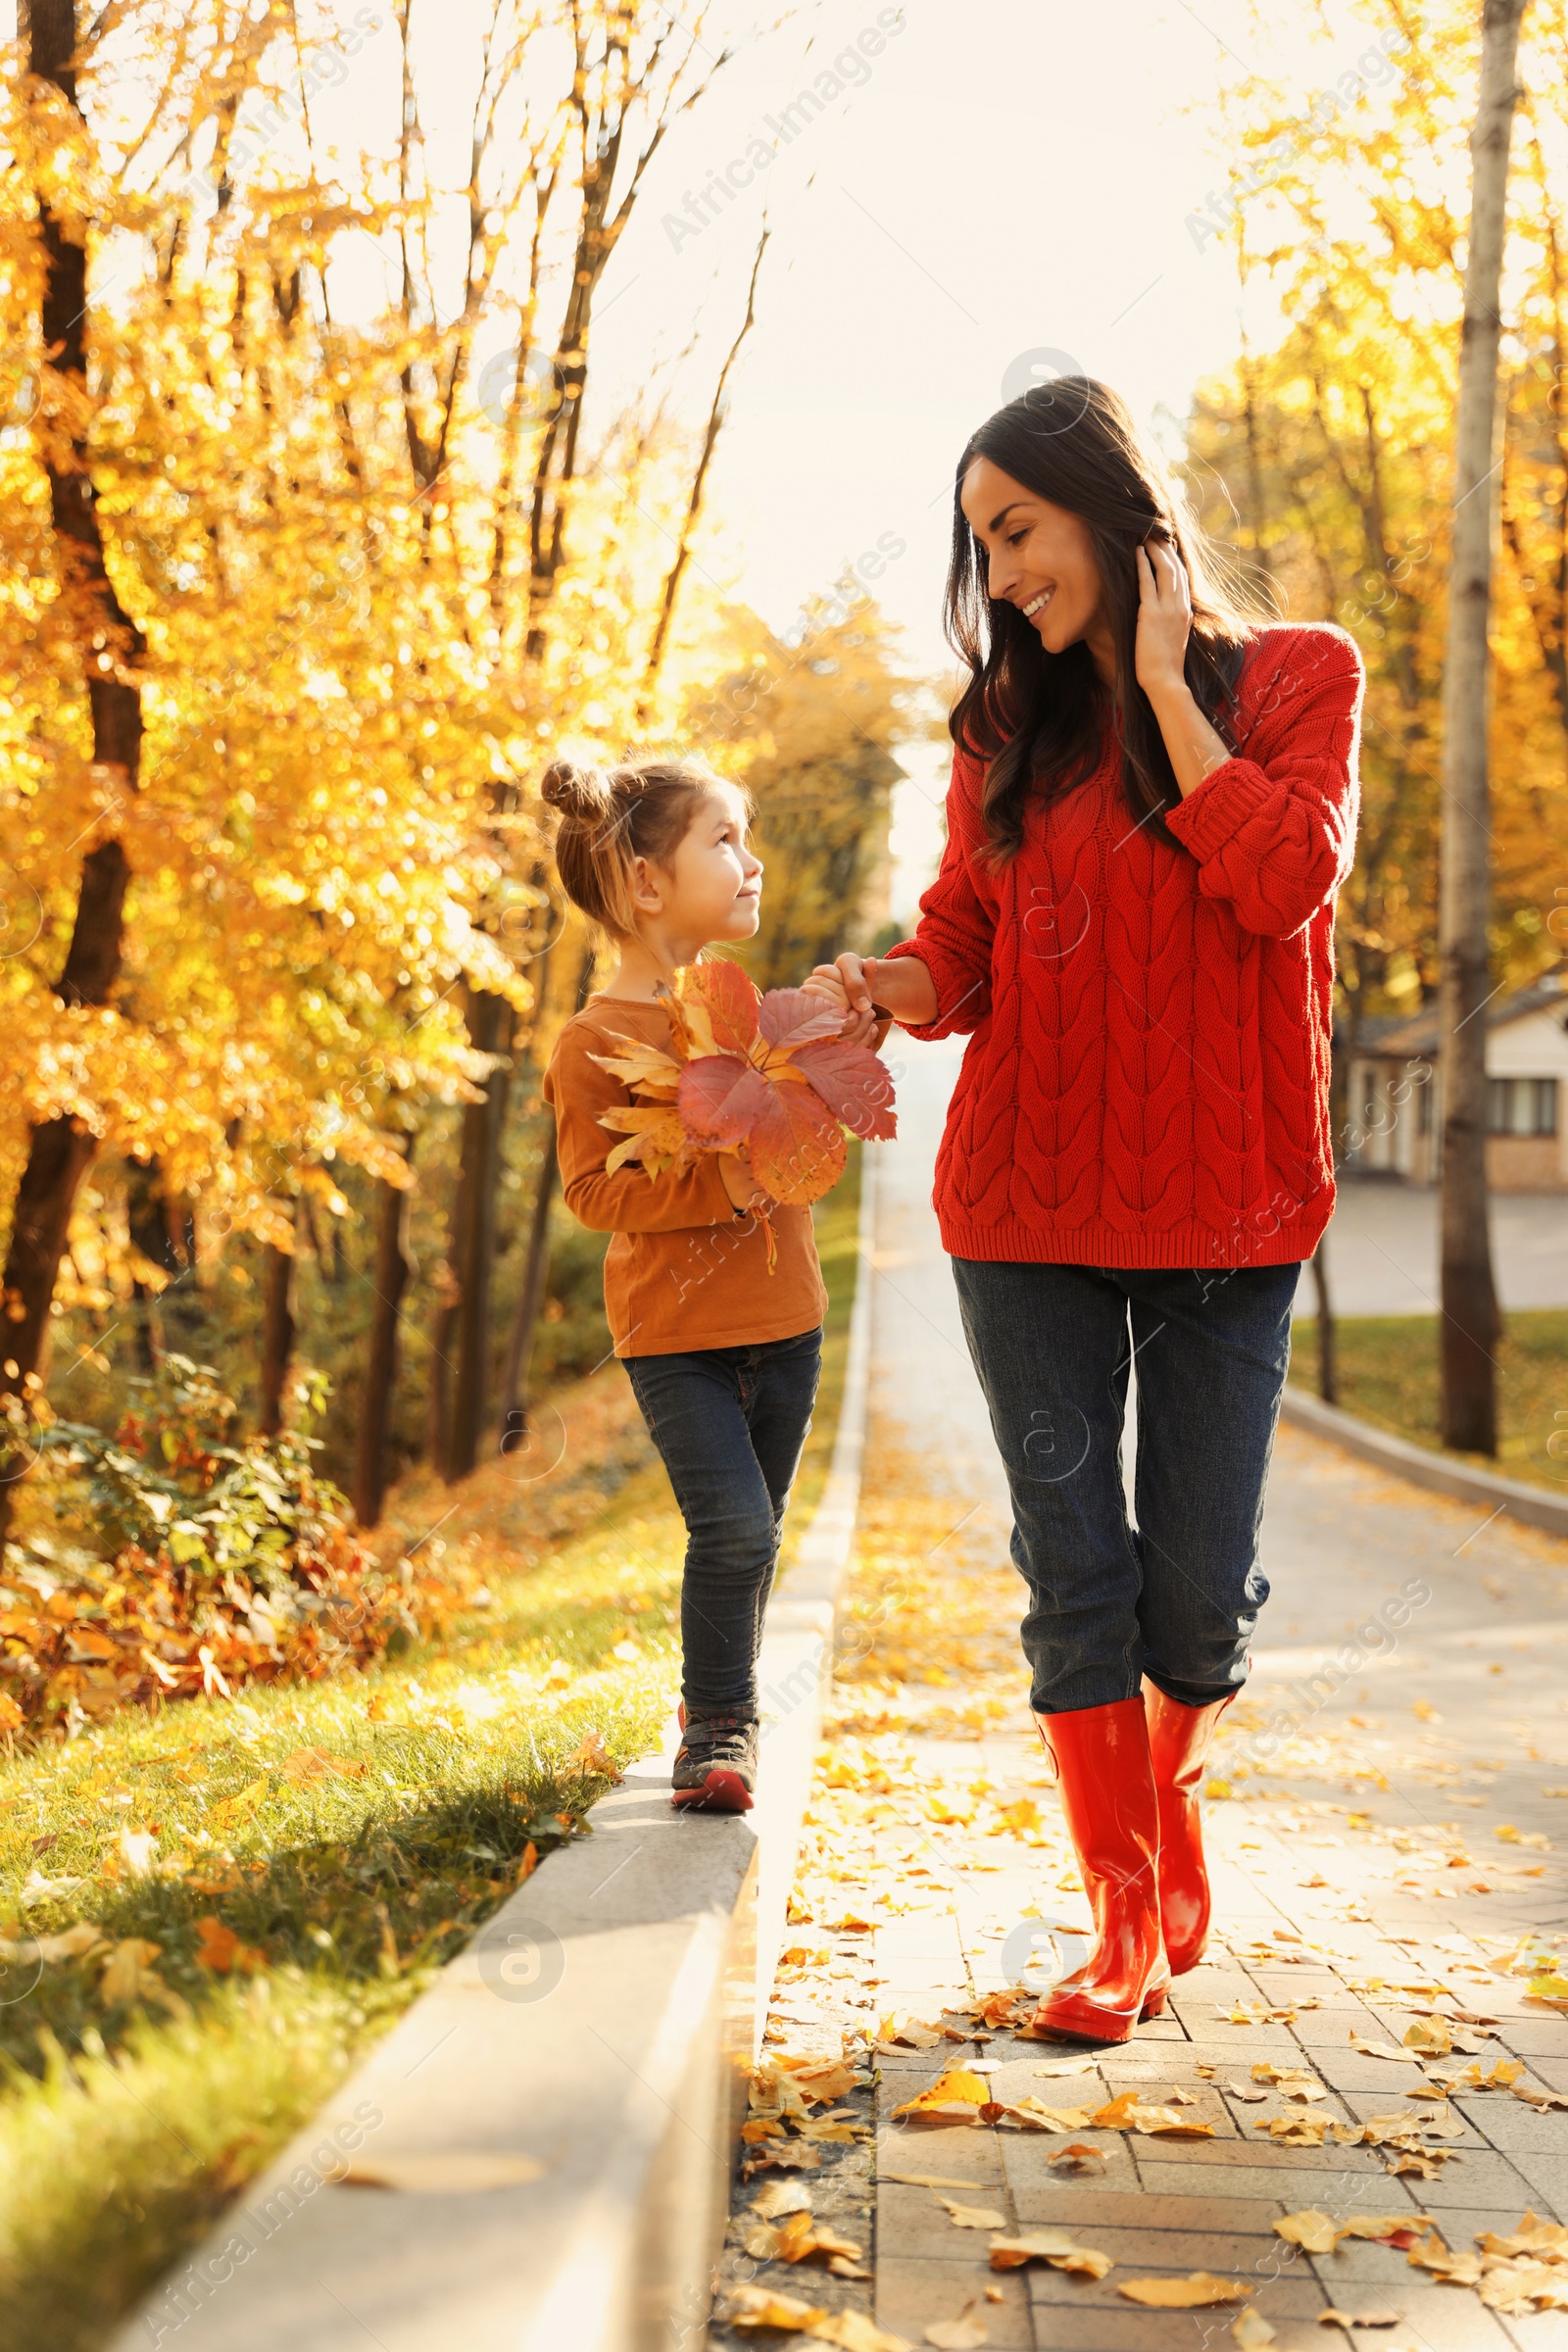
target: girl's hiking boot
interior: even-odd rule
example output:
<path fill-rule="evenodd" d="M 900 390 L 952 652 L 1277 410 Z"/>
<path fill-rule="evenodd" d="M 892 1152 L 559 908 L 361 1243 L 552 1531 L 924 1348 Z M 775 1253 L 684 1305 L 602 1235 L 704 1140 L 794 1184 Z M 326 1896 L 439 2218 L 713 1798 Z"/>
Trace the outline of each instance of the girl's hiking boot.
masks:
<path fill-rule="evenodd" d="M 683 1737 L 673 1764 L 671 1800 L 673 1807 L 740 1813 L 753 1807 L 757 1771 L 759 1727 L 755 1718 L 738 1714 L 693 1715 L 688 1720 L 682 1708 Z"/>

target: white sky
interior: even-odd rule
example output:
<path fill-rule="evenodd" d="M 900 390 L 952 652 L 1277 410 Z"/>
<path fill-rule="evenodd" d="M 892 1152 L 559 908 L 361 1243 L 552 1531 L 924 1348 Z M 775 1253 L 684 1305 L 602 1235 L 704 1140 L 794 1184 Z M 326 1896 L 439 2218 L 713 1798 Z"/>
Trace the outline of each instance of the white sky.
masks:
<path fill-rule="evenodd" d="M 824 0 L 821 8 L 751 48 L 680 129 L 603 289 L 594 357 L 601 399 L 634 386 L 652 352 L 681 347 L 700 305 L 714 323 L 691 378 L 737 322 L 765 188 L 774 234 L 764 266 L 758 324 L 745 355 L 714 470 L 710 510 L 725 520 L 708 563 L 778 627 L 886 533 L 906 550 L 875 583 L 884 612 L 903 625 L 911 664 L 932 675 L 948 666 L 940 624 L 955 462 L 971 429 L 1022 384 L 1008 374 L 1032 351 L 1061 352 L 1119 388 L 1142 418 L 1184 414 L 1197 377 L 1235 356 L 1240 318 L 1234 270 L 1217 237 L 1200 253 L 1184 220 L 1224 177 L 1214 147 L 1219 77 L 1252 62 L 1243 0 L 1106 0 L 1093 8 L 1047 0 L 907 0 L 904 29 L 869 66 L 868 76 L 786 145 L 751 193 L 678 251 L 661 220 L 878 16 L 871 0 Z M 935 854 L 946 754 L 922 745 L 905 755 L 912 775 L 895 809 L 901 915 Z M 1297 53 L 1300 106 L 1368 46 L 1351 24 L 1331 52 L 1309 52 L 1294 32 L 1304 11 L 1281 6 L 1279 30 Z"/>
<path fill-rule="evenodd" d="M 1198 377 L 1235 355 L 1240 316 L 1233 268 L 1218 237 L 1199 252 L 1184 220 L 1226 176 L 1216 147 L 1219 84 L 1246 64 L 1281 69 L 1290 113 L 1305 115 L 1315 91 L 1367 50 L 1370 34 L 1335 0 L 1343 34 L 1328 50 L 1309 46 L 1300 0 L 1272 0 L 1266 58 L 1258 55 L 1245 0 L 907 0 L 900 29 L 850 89 L 784 145 L 754 187 L 699 234 L 669 233 L 664 218 L 769 127 L 764 122 L 890 11 L 874 0 L 808 0 L 793 23 L 759 34 L 757 15 L 735 5 L 741 52 L 668 139 L 601 289 L 593 333 L 589 413 L 608 416 L 677 360 L 678 407 L 696 423 L 706 415 L 714 371 L 738 322 L 765 192 L 773 233 L 760 292 L 759 320 L 739 370 L 710 486 L 703 570 L 781 627 L 867 550 L 903 546 L 874 584 L 914 670 L 936 677 L 949 663 L 939 628 L 954 464 L 970 430 L 1021 383 L 1028 353 L 1053 352 L 1114 383 L 1144 419 L 1182 416 Z M 489 11 L 483 0 L 416 0 L 416 23 L 438 73 L 420 88 L 429 154 L 466 139 L 473 40 Z M 318 102 L 328 137 L 359 146 L 395 135 L 397 62 L 389 0 L 376 0 L 381 25 L 362 47 L 345 84 Z M 916 746 L 896 814 L 902 913 L 934 852 L 945 760 L 936 747 Z M 15 21 L 15 0 L 0 0 L 0 37 Z"/>

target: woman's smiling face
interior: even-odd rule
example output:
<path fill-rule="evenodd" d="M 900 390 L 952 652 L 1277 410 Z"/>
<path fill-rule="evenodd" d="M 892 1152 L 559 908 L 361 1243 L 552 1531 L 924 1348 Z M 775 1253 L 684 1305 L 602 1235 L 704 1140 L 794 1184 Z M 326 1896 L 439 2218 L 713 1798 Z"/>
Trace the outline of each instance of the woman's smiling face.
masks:
<path fill-rule="evenodd" d="M 977 458 L 964 475 L 959 506 L 987 559 L 989 597 L 1014 606 L 1036 630 L 1046 651 L 1059 655 L 1074 643 L 1106 631 L 1101 614 L 1102 587 L 1089 528 L 1080 516 L 1036 495 L 985 458 Z"/>

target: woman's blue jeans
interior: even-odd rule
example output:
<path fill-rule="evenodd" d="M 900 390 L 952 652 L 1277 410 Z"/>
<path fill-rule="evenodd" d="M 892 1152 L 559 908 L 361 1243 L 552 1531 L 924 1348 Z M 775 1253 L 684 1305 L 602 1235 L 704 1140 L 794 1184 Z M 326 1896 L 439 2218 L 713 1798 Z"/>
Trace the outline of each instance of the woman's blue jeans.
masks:
<path fill-rule="evenodd" d="M 1230 1695 L 1248 1677 L 1248 1649 L 1269 1589 L 1257 1552 L 1264 1489 L 1288 1360 L 1298 1264 L 1221 1271 L 1121 1269 L 954 1259 L 963 1326 L 1008 1480 L 1014 1519 L 1011 1554 L 1030 1591 L 1021 1641 L 1032 1671 L 1032 1708 L 1049 1715 L 1131 1698 L 1146 1675 L 1177 1701 L 1198 1706 Z M 1120 1453 L 1130 1366 L 1137 1360 L 1136 1531 L 1125 1508 Z"/>
<path fill-rule="evenodd" d="M 670 1479 L 689 1535 L 682 1591 L 683 1694 L 688 1713 L 758 1715 L 756 1665 L 788 1497 L 809 1426 L 820 1375 L 820 1328 L 797 1337 L 753 1346 L 623 1358 L 637 1400 Z"/>

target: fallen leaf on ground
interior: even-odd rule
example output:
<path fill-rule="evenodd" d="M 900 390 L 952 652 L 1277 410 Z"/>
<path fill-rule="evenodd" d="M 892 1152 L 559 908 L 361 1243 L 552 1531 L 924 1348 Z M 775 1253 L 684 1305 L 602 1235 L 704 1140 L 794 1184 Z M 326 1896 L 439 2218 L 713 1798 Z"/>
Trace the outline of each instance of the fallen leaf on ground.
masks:
<path fill-rule="evenodd" d="M 1399 2315 L 1392 2311 L 1381 2309 L 1355 2314 L 1345 2313 L 1332 2307 L 1319 2313 L 1317 2322 L 1321 2326 L 1337 2326 L 1343 2328 L 1381 2328 L 1399 2325 Z"/>
<path fill-rule="evenodd" d="M 787 2142 L 769 2145 L 744 2162 L 742 2171 L 748 2179 L 758 2171 L 773 2169 L 817 2170 L 821 2164 L 821 2149 L 817 2146 Z"/>
<path fill-rule="evenodd" d="M 143 1938 L 129 1937 L 117 1941 L 105 1959 L 98 1986 L 99 2000 L 106 2006 L 147 2000 L 176 2011 L 185 2010 L 185 2003 L 167 1985 L 154 1965 L 163 1948 L 157 1943 Z"/>
<path fill-rule="evenodd" d="M 1568 2228 L 1557 2224 L 1542 2222 L 1532 2210 L 1527 2210 L 1514 2232 L 1506 2237 L 1491 2232 L 1479 2233 L 1476 2241 L 1484 2253 L 1508 2258 L 1530 2254 L 1549 2253 L 1568 2260 Z"/>
<path fill-rule="evenodd" d="M 1272 2225 L 1276 2234 L 1308 2252 L 1323 2254 L 1334 2252 L 1337 2241 L 1336 2226 L 1329 2217 L 1316 2209 L 1305 2209 L 1283 2217 Z"/>
<path fill-rule="evenodd" d="M 105 1940 L 102 1931 L 95 1923 L 78 1922 L 56 1936 L 39 1937 L 32 1947 L 36 1957 L 49 1964 L 80 1957 L 97 1949 Z M 7 1947 L 7 1956 L 23 1956 L 24 1948 L 21 1944 Z"/>
<path fill-rule="evenodd" d="M 1254 2103 L 1266 2100 L 1269 2094 L 1266 2086 L 1244 2084 L 1231 2080 L 1224 2085 L 1228 2093 L 1245 2102 Z"/>
<path fill-rule="evenodd" d="M 956 2227 L 970 2229 L 1004 2230 L 1006 2226 L 1005 2216 L 986 2207 L 961 2204 L 939 2194 L 938 2201 L 945 2209 L 951 2222 Z"/>
<path fill-rule="evenodd" d="M 253 1973 L 266 1967 L 266 1955 L 259 1950 L 243 1943 L 231 1929 L 209 1914 L 198 1919 L 196 1923 L 201 1945 L 195 1956 L 198 1965 L 220 1974 L 227 1974 L 236 1971 Z"/>
<path fill-rule="evenodd" d="M 1197 2308 L 1242 2302 L 1254 2290 L 1241 2281 L 1225 2279 L 1204 2272 L 1192 2274 L 1184 2278 L 1140 2278 L 1118 2282 L 1117 2292 L 1128 2299 L 1154 2308 Z"/>
<path fill-rule="evenodd" d="M 1093 2168 L 1103 2171 L 1105 2163 L 1104 2151 L 1088 2143 L 1074 2142 L 1048 2155 L 1047 2162 L 1051 2167 L 1073 2171 L 1083 2171 Z"/>
<path fill-rule="evenodd" d="M 1249 2307 L 1239 2315 L 1231 2330 L 1233 2342 L 1245 2348 L 1261 2347 L 1277 2342 L 1277 2332 L 1259 2311 Z"/>
<path fill-rule="evenodd" d="M 1410 2176 L 1427 2180 L 1443 2178 L 1443 2164 L 1456 2152 L 1445 2149 L 1425 2150 L 1406 2148 L 1396 2154 L 1384 2168 L 1389 2175 L 1396 2177 Z"/>
<path fill-rule="evenodd" d="M 51 1880 L 34 1867 L 27 1874 L 24 1881 L 21 1895 L 22 1905 L 25 1908 L 60 1897 L 66 1897 L 81 1889 L 88 1883 L 82 1876 L 64 1876 Z"/>
<path fill-rule="evenodd" d="M 1013 2100 L 1013 2113 L 1020 2121 L 1036 2124 L 1039 2131 L 1088 2131 L 1094 2119 L 1088 2107 L 1045 2107 L 1044 2098 L 1034 2098 L 1034 2092 L 1026 2097 Z"/>
<path fill-rule="evenodd" d="M 1405 2256 L 1409 2265 L 1429 2272 L 1444 2281 L 1460 2285 L 1472 2285 L 1478 2282 L 1482 2272 L 1479 2259 L 1475 2254 L 1451 2252 L 1435 2230 L 1409 2247 Z"/>
<path fill-rule="evenodd" d="M 477 2193 L 531 2182 L 542 2177 L 548 2168 L 540 2160 L 524 2155 L 453 2150 L 355 2160 L 338 2179 L 346 2185 L 383 2188 L 413 2194 Z"/>
<path fill-rule="evenodd" d="M 1390 2216 L 1351 2215 L 1338 2224 L 1338 2236 L 1391 2244 L 1403 2250 L 1425 2237 L 1435 2227 L 1427 2216 L 1404 2214 Z"/>
<path fill-rule="evenodd" d="M 1298 2102 L 1311 2103 L 1328 2097 L 1327 2086 L 1308 2070 L 1293 2067 L 1279 2067 L 1274 2062 L 1265 2060 L 1254 2063 L 1251 2072 L 1252 2082 L 1275 2085 L 1283 2095 Z"/>
<path fill-rule="evenodd" d="M 830 2316 L 823 2308 L 810 2305 L 795 2297 L 739 2283 L 729 2288 L 730 2304 L 725 2317 L 729 2324 L 746 2328 L 770 2327 L 796 2332 L 803 2332 L 817 2322 Z"/>
<path fill-rule="evenodd" d="M 1429 2020 L 1419 2020 L 1410 2026 L 1402 2037 L 1404 2048 L 1418 2053 L 1442 2056 L 1448 2055 L 1454 2046 L 1450 2031 L 1440 2017 L 1435 2017 Z"/>
<path fill-rule="evenodd" d="M 904 2047 L 919 2050 L 937 2046 L 944 2037 L 944 2031 L 912 2020 L 898 2026 L 890 2020 L 884 2022 L 880 2032 L 877 2046 L 881 2051 Z"/>
<path fill-rule="evenodd" d="M 1502 2264 L 1488 2268 L 1479 2284 L 1480 2301 L 1489 2308 L 1509 2316 L 1521 2316 L 1533 2310 L 1568 2308 L 1568 2283 L 1559 2271 L 1543 2263 L 1514 2265 Z"/>
<path fill-rule="evenodd" d="M 799 2063 L 782 2062 L 801 2096 L 814 2103 L 833 2103 L 858 2086 L 858 2079 L 855 2069 L 840 2061 L 808 2059 Z"/>
<path fill-rule="evenodd" d="M 966 2309 L 956 2320 L 934 2323 L 924 2330 L 924 2342 L 938 2348 L 938 2352 L 978 2352 L 990 2343 L 989 2332 L 983 2321 Z"/>
<path fill-rule="evenodd" d="M 1391 2060 L 1406 2064 L 1414 2062 L 1414 2055 L 1412 2051 L 1390 2044 L 1370 2041 L 1352 2031 L 1348 2036 L 1349 2044 L 1361 2053 L 1378 2059 Z"/>
<path fill-rule="evenodd" d="M 1287 2114 L 1268 2119 L 1259 2119 L 1253 2126 L 1254 2131 L 1267 2132 L 1275 2142 L 1287 2146 L 1321 2147 L 1326 2136 L 1335 2135 L 1346 2128 L 1337 2126 L 1332 2119 L 1324 2117 Z M 1352 2129 L 1351 2137 L 1359 2136 Z"/>
<path fill-rule="evenodd" d="M 1568 2109 L 1568 2096 L 1518 2082 L 1513 2082 L 1509 2087 L 1516 2098 L 1539 2112 Z"/>
<path fill-rule="evenodd" d="M 1011 2237 L 993 2239 L 990 2251 L 990 2267 L 999 2271 L 1021 2267 L 1036 2258 L 1055 2269 L 1101 2278 L 1113 2267 L 1112 2259 L 1096 2250 L 1078 2245 L 1065 2230 L 1041 2229 Z"/>
<path fill-rule="evenodd" d="M 807 2328 L 806 2332 L 814 2339 L 839 2346 L 842 2352 L 910 2352 L 905 2338 L 882 2330 L 871 2321 L 856 2311 L 846 2311 L 817 2318 Z"/>
<path fill-rule="evenodd" d="M 1038 2065 L 1031 2070 L 1037 2077 L 1056 2079 L 1083 2075 L 1095 2071 L 1096 2062 L 1088 2057 L 1075 2058 L 1065 2058 Z"/>
<path fill-rule="evenodd" d="M 1214 2136 L 1214 2126 L 1191 2122 L 1173 2107 L 1145 2105 L 1135 2092 L 1125 2092 L 1084 2118 L 1087 2124 L 1096 2128 L 1128 2131 L 1148 2135 Z M 1079 2129 L 1084 2127 L 1076 2123 L 1065 2128 Z"/>
<path fill-rule="evenodd" d="M 754 2199 L 750 2211 L 757 2217 L 769 2222 L 797 2210 L 810 2211 L 810 2190 L 802 2182 L 772 2181 L 765 2184 Z"/>
<path fill-rule="evenodd" d="M 945 2071 L 937 2080 L 914 2097 L 894 2110 L 894 2122 L 905 2118 L 971 2123 L 978 2122 L 978 2108 L 991 2100 L 990 2086 L 984 2078 L 966 2070 L 956 2068 Z"/>

